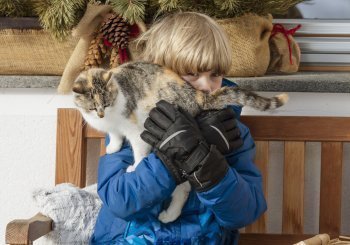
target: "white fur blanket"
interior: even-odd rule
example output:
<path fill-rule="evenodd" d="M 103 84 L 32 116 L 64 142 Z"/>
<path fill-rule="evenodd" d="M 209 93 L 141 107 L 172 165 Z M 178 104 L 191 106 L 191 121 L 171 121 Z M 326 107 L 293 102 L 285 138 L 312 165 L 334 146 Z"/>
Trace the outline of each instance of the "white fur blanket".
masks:
<path fill-rule="evenodd" d="M 85 188 L 81 189 L 71 184 L 63 183 L 65 184 L 60 184 L 50 189 L 38 189 L 33 192 L 33 198 L 41 213 L 51 218 L 54 222 L 53 231 L 42 238 L 45 240 L 44 244 L 88 244 L 89 239 L 92 234 L 98 213 L 101 207 L 101 201 L 97 194 L 97 185 L 92 185 Z"/>

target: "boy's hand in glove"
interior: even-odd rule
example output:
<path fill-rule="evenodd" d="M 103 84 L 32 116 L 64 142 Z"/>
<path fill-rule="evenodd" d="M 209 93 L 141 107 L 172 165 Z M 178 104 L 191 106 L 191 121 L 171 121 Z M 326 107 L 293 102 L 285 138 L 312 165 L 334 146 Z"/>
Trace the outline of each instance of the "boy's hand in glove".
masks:
<path fill-rule="evenodd" d="M 186 112 L 163 100 L 156 104 L 156 107 L 152 109 L 144 125 L 146 130 L 141 134 L 141 138 L 146 142 L 150 144 L 155 148 L 155 152 L 172 174 L 177 184 L 179 184 L 187 180 L 195 187 L 197 191 L 201 191 L 208 190 L 220 181 L 225 175 L 228 169 L 228 166 L 225 159 L 216 148 L 215 146 L 209 146 L 205 141 L 194 118 Z"/>
<path fill-rule="evenodd" d="M 243 141 L 240 136 L 240 131 L 237 126 L 236 115 L 231 108 L 227 108 L 220 110 L 211 110 L 203 111 L 195 118 L 203 135 L 206 141 L 210 145 L 216 145 L 218 150 L 225 155 L 237 149 L 243 145 Z"/>

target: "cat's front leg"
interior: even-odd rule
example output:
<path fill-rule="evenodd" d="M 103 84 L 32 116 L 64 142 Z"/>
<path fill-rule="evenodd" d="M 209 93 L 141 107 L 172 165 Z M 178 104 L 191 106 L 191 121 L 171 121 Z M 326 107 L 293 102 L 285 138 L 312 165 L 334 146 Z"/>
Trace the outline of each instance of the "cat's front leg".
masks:
<path fill-rule="evenodd" d="M 137 166 L 141 161 L 141 160 L 149 154 L 151 150 L 151 146 L 148 143 L 144 142 L 138 135 L 138 139 L 136 136 L 133 140 L 133 138 L 129 138 L 130 143 L 133 151 L 134 159 L 134 164 L 130 166 L 127 168 L 127 172 L 131 172 L 135 170 Z"/>
<path fill-rule="evenodd" d="M 187 181 L 177 186 L 172 194 L 172 199 L 170 204 L 167 210 L 163 210 L 159 215 L 158 218 L 161 222 L 166 223 L 167 223 L 171 222 L 175 220 L 180 216 L 182 209 L 188 198 L 189 192 L 191 191 L 191 187 L 190 183 Z"/>
<path fill-rule="evenodd" d="M 120 150 L 121 147 L 123 142 L 123 139 L 122 135 L 116 132 L 112 132 L 114 133 L 109 133 L 110 142 L 109 143 L 106 148 L 106 153 L 109 154 L 114 153 Z"/>

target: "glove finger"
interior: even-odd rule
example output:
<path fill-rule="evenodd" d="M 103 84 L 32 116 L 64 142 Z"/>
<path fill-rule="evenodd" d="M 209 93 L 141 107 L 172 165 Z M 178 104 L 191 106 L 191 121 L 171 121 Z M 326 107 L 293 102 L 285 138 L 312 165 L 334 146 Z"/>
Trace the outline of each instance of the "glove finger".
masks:
<path fill-rule="evenodd" d="M 229 141 L 235 140 L 236 139 L 240 137 L 240 132 L 239 128 L 235 127 L 235 128 L 229 131 L 226 131 L 226 136 Z"/>
<path fill-rule="evenodd" d="M 153 121 L 150 117 L 148 117 L 145 122 L 144 125 L 145 129 L 149 131 L 149 133 L 153 135 L 156 138 L 160 140 L 163 136 L 165 132 L 163 129 L 162 129 L 155 123 Z"/>
<path fill-rule="evenodd" d="M 236 140 L 230 141 L 230 148 L 233 149 L 237 149 L 243 145 L 243 141 L 239 136 L 238 138 L 234 139 Z"/>
<path fill-rule="evenodd" d="M 188 112 L 180 107 L 178 109 L 178 113 L 180 113 L 184 115 L 187 120 L 197 127 L 198 123 L 197 125 L 197 122 L 193 116 Z"/>
<path fill-rule="evenodd" d="M 145 130 L 145 131 L 142 132 L 140 136 L 145 142 L 149 144 L 153 147 L 157 144 L 159 140 L 155 137 L 149 132 Z"/>
<path fill-rule="evenodd" d="M 156 107 L 173 122 L 175 121 L 176 113 L 177 110 L 175 106 L 172 104 L 164 100 L 160 100 L 160 101 L 156 103 Z"/>
<path fill-rule="evenodd" d="M 157 107 L 155 108 L 154 108 L 150 111 L 149 116 L 155 124 L 156 124 L 162 129 L 166 130 L 173 122 L 173 121 L 168 118 L 166 114 L 165 114 Z"/>
<path fill-rule="evenodd" d="M 225 108 L 221 110 L 217 113 L 217 116 L 221 122 L 228 120 L 231 120 L 236 118 L 236 115 L 232 108 L 228 107 L 226 108 Z"/>
<path fill-rule="evenodd" d="M 225 130 L 226 131 L 230 131 L 234 129 L 235 128 L 237 128 L 237 123 L 235 119 L 228 119 L 230 120 L 222 121 L 221 123 L 223 127 Z"/>

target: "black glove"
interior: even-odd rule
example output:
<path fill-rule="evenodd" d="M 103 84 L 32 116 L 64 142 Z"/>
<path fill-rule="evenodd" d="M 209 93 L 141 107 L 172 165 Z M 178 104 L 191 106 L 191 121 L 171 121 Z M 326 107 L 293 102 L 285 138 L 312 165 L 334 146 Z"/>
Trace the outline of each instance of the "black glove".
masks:
<path fill-rule="evenodd" d="M 208 144 L 216 145 L 218 150 L 224 155 L 230 153 L 243 145 L 243 141 L 240 136 L 240 131 L 237 126 L 236 115 L 231 108 L 228 108 L 220 110 L 212 110 L 202 111 L 196 118 L 197 122 L 202 133 Z"/>
<path fill-rule="evenodd" d="M 174 105 L 162 100 L 156 104 L 156 107 L 151 110 L 149 116 L 146 120 L 144 125 L 146 129 L 140 136 L 146 142 L 150 144 L 155 148 L 155 152 L 172 174 L 177 184 L 179 184 L 187 180 L 195 187 L 197 191 L 201 191 L 209 189 L 225 176 L 228 166 L 223 156 L 217 151 L 215 146 L 209 147 L 202 135 L 194 118 L 180 108 L 177 109 Z"/>

